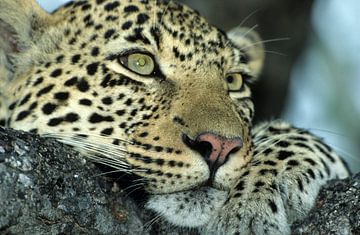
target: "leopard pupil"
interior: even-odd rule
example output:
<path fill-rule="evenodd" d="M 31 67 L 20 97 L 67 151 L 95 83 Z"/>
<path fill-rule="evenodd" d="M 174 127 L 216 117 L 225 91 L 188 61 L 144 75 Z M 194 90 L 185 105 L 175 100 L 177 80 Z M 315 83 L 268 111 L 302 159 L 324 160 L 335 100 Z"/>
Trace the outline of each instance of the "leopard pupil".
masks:
<path fill-rule="evenodd" d="M 228 83 L 233 83 L 234 79 L 232 76 L 229 76 L 226 78 Z"/>

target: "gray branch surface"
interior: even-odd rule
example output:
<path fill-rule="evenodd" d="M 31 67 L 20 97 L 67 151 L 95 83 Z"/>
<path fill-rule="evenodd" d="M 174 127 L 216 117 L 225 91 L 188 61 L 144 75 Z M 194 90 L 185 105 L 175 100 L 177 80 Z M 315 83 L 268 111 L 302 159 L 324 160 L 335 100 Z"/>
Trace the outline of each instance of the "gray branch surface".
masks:
<path fill-rule="evenodd" d="M 153 221 L 154 215 L 137 204 L 121 190 L 114 190 L 113 183 L 101 175 L 101 171 L 69 147 L 50 139 L 46 139 L 27 133 L 0 128 L 0 234 L 189 234 L 189 233 L 173 227 L 165 222 L 157 220 Z M 334 181 L 322 190 L 319 197 L 314 210 L 303 222 L 296 223 L 293 227 L 294 234 L 360 234 L 360 174 L 353 178 L 341 181 Z"/>

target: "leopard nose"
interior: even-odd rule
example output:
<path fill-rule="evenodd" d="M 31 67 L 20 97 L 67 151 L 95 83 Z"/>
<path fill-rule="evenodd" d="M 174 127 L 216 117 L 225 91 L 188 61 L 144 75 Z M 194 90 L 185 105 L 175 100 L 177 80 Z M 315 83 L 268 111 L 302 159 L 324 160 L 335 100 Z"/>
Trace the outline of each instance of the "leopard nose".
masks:
<path fill-rule="evenodd" d="M 214 172 L 227 161 L 230 154 L 239 151 L 243 145 L 243 140 L 239 137 L 233 138 L 229 138 L 221 136 L 216 134 L 210 133 L 204 133 L 199 135 L 193 140 L 186 135 L 183 135 L 183 140 L 186 145 L 200 153 L 203 157 L 209 166 L 211 171 Z"/>

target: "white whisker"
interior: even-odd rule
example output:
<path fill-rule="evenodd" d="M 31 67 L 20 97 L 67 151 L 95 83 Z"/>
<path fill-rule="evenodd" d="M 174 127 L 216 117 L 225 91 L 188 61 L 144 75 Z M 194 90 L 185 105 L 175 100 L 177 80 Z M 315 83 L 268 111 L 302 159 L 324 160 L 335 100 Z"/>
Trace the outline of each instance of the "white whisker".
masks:
<path fill-rule="evenodd" d="M 286 54 L 279 52 L 275 51 L 265 50 L 264 52 L 266 53 L 278 55 L 283 56 L 288 56 Z"/>
<path fill-rule="evenodd" d="M 256 42 L 244 47 L 240 48 L 240 50 L 244 50 L 250 47 L 252 47 L 259 44 L 263 44 L 272 42 L 283 41 L 290 40 L 290 38 L 289 37 L 286 37 L 282 38 L 277 38 L 273 39 L 263 40 Z"/>
<path fill-rule="evenodd" d="M 248 29 L 249 30 L 245 32 L 242 36 L 244 37 L 250 33 L 258 27 L 258 24 L 255 24 L 255 25 Z"/>
<path fill-rule="evenodd" d="M 259 11 L 259 9 L 258 9 L 254 11 L 248 15 L 241 21 L 239 25 L 240 27 L 251 17 Z"/>
<path fill-rule="evenodd" d="M 170 0 L 166 6 L 166 9 L 165 7 L 164 11 L 159 20 L 160 23 L 162 23 L 163 17 L 166 13 L 168 9 L 171 2 L 171 0 Z"/>
<path fill-rule="evenodd" d="M 149 231 L 152 225 L 154 224 L 161 219 L 162 216 L 159 214 L 156 215 L 150 220 L 144 224 L 144 229 L 145 231 Z"/>

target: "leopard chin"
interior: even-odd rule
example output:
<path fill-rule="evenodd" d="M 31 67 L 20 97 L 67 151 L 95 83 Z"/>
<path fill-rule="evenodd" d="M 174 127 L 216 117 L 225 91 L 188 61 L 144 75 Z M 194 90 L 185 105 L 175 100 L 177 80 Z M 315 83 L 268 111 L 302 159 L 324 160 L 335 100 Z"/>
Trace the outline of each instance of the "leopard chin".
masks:
<path fill-rule="evenodd" d="M 166 194 L 156 194 L 150 195 L 148 202 L 146 203 L 146 207 L 160 215 L 169 222 L 177 226 L 192 228 L 200 227 L 206 225 L 210 220 L 225 203 L 229 194 L 228 192 L 216 189 L 208 186 L 202 187 L 190 190 Z"/>

